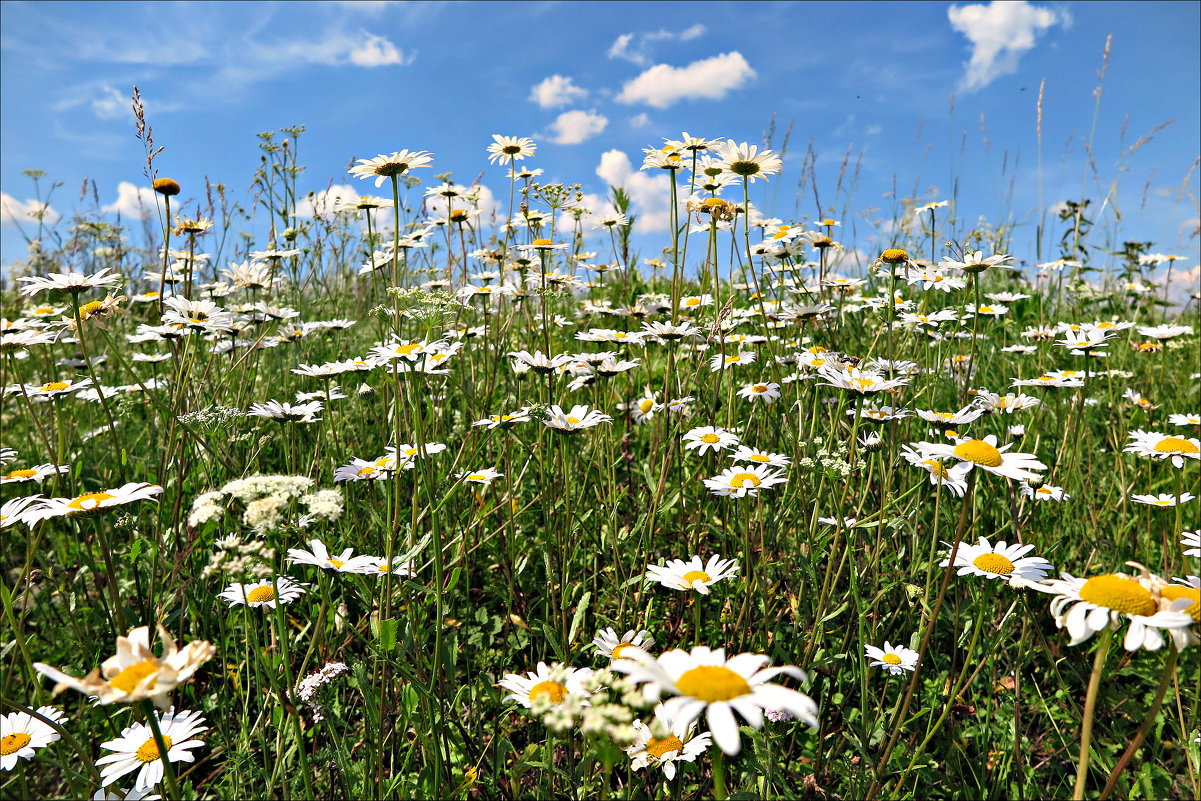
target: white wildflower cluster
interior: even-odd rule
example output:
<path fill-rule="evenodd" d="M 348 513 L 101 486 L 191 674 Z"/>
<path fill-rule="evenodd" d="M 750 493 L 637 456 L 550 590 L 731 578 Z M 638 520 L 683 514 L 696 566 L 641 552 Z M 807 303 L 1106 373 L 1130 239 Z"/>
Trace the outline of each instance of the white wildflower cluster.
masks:
<path fill-rule="evenodd" d="M 244 543 L 236 534 L 231 534 L 216 541 L 214 551 L 202 572 L 202 577 L 207 578 L 217 575 L 258 579 L 270 576 L 273 572 L 272 565 L 275 554 L 274 549 L 268 547 L 264 541 L 252 538 Z"/>
<path fill-rule="evenodd" d="M 635 718 L 633 708 L 646 706 L 645 698 L 634 682 L 607 669 L 596 670 L 582 682 L 583 689 L 590 693 L 588 705 L 583 708 L 579 730 L 584 734 L 605 737 L 624 749 L 633 742 L 635 735 L 633 724 Z"/>
<path fill-rule="evenodd" d="M 255 475 L 227 483 L 220 490 L 203 493 L 195 499 L 188 521 L 188 526 L 193 527 L 215 519 L 229 510 L 230 501 L 238 501 L 244 507 L 241 517 L 242 522 L 260 534 L 276 529 L 286 522 L 295 502 L 306 510 L 300 517 L 306 524 L 314 519 L 333 521 L 341 516 L 344 507 L 342 493 L 336 489 L 320 489 L 312 491 L 314 480 L 303 476 L 267 475 Z"/>
<path fill-rule="evenodd" d="M 866 470 L 866 461 L 857 457 L 853 463 L 848 459 L 849 451 L 849 442 L 835 442 L 830 446 L 825 445 L 823 437 L 814 437 L 813 444 L 818 445 L 819 449 L 813 457 L 804 457 L 797 462 L 797 466 L 803 470 L 824 472 L 831 479 L 848 478 L 853 472 Z M 806 443 L 799 443 L 803 448 Z"/>
<path fill-rule="evenodd" d="M 219 517 L 224 513 L 225 508 L 222 502 L 224 497 L 220 491 L 210 491 L 202 494 L 195 499 L 187 523 L 188 528 L 194 528 Z"/>
<path fill-rule="evenodd" d="M 329 662 L 315 672 L 310 674 L 300 681 L 296 689 L 295 698 L 312 710 L 312 719 L 314 723 L 324 720 L 322 705 L 315 699 L 318 693 L 319 688 L 327 684 L 339 675 L 349 671 L 348 665 L 342 662 Z"/>
<path fill-rule="evenodd" d="M 335 521 L 342 515 L 344 506 L 342 493 L 339 489 L 320 489 L 318 491 L 302 496 L 300 500 L 301 504 L 307 507 L 309 515 L 328 521 Z"/>
<path fill-rule="evenodd" d="M 178 420 L 185 425 L 203 429 L 213 434 L 230 427 L 236 420 L 245 416 L 244 412 L 239 408 L 218 405 L 214 405 L 179 416 Z"/>

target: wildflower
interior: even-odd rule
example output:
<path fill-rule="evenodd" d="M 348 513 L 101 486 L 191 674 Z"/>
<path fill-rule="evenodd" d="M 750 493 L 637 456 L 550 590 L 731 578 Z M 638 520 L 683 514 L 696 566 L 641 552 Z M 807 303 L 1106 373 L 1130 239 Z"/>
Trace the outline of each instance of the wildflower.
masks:
<path fill-rule="evenodd" d="M 298 683 L 295 693 L 295 698 L 312 708 L 312 717 L 314 722 L 319 722 L 324 719 L 321 705 L 314 700 L 319 688 L 327 684 L 339 675 L 347 672 L 351 669 L 343 662 L 328 662 L 318 670 L 306 676 Z"/>
<path fill-rule="evenodd" d="M 1190 531 L 1181 532 L 1181 537 L 1180 544 L 1186 547 L 1182 553 L 1186 556 L 1201 558 L 1201 530 Z"/>
<path fill-rule="evenodd" d="M 100 744 L 102 749 L 114 752 L 97 760 L 96 767 L 104 767 L 101 772 L 102 786 L 107 787 L 121 777 L 137 770 L 134 790 L 148 790 L 161 781 L 164 775 L 163 759 L 151 728 L 144 723 L 136 723 L 123 730 L 119 738 Z M 172 762 L 192 762 L 195 758 L 189 750 L 204 745 L 203 741 L 193 737 L 209 729 L 201 724 L 205 720 L 199 711 L 175 713 L 173 706 L 166 714 L 155 713 L 164 746 L 168 749 L 166 760 Z"/>
<path fill-rule="evenodd" d="M 39 521 L 43 518 L 36 513 L 44 499 L 39 493 L 35 495 L 15 497 L 4 503 L 0 508 L 0 529 L 5 528 L 19 522 L 29 524 Z M 28 516 L 31 511 L 35 513 L 32 517 Z"/>
<path fill-rule="evenodd" d="M 694 590 L 703 595 L 709 594 L 709 587 L 724 578 L 733 577 L 738 572 L 739 566 L 736 559 L 723 559 L 718 555 L 712 555 L 705 564 L 699 555 L 693 557 L 687 562 L 678 559 L 670 560 L 663 566 L 649 565 L 645 577 L 648 582 L 657 582 L 668 588 L 683 590 Z"/>
<path fill-rule="evenodd" d="M 112 272 L 112 268 L 104 268 L 89 276 L 76 272 L 64 272 L 43 277 L 39 276 L 21 276 L 17 280 L 26 284 L 19 291 L 30 298 L 44 290 L 52 291 L 61 290 L 77 294 L 84 290 L 118 286 L 124 281 L 120 275 Z"/>
<path fill-rule="evenodd" d="M 599 655 L 605 656 L 612 660 L 620 659 L 623 651 L 632 647 L 646 651 L 655 644 L 655 639 L 647 630 L 630 630 L 619 637 L 614 629 L 607 628 L 599 631 L 592 643 Z"/>
<path fill-rule="evenodd" d="M 1201 415 L 1195 414 L 1170 414 L 1168 421 L 1170 424 L 1180 426 L 1201 426 Z"/>
<path fill-rule="evenodd" d="M 928 473 L 930 483 L 936 486 L 945 487 L 957 496 L 963 497 L 966 491 L 966 475 L 971 469 L 970 465 L 963 463 L 957 463 L 948 468 L 942 461 L 920 452 L 907 445 L 901 445 L 901 455 L 910 465 L 924 469 Z"/>
<path fill-rule="evenodd" d="M 295 582 L 288 578 L 278 576 L 271 580 L 262 581 L 249 584 L 235 583 L 217 595 L 232 606 L 245 604 L 250 607 L 259 607 L 266 606 L 274 608 L 280 603 L 289 604 L 306 592 L 305 585 Z"/>
<path fill-rule="evenodd" d="M 723 428 L 708 426 L 700 426 L 692 429 L 685 433 L 682 438 L 686 450 L 695 450 L 702 455 L 709 450 L 717 451 L 734 447 L 740 443 L 737 435 Z"/>
<path fill-rule="evenodd" d="M 955 565 L 958 575 L 976 575 L 991 579 L 1000 579 L 1008 584 L 1017 579 L 1026 582 L 1040 582 L 1052 569 L 1052 564 L 1040 557 L 1026 556 L 1035 546 L 1016 543 L 1011 546 L 1002 540 L 994 546 L 982 535 L 976 545 L 962 541 L 956 550 Z M 948 567 L 949 556 L 940 563 L 940 567 Z M 943 542 L 950 550 L 951 544 Z"/>
<path fill-rule="evenodd" d="M 597 409 L 589 410 L 587 405 L 575 405 L 569 412 L 565 412 L 557 405 L 551 405 L 548 417 L 543 423 L 548 427 L 566 433 L 574 433 L 585 428 L 593 427 L 602 423 L 611 423 L 613 418 Z"/>
<path fill-rule="evenodd" d="M 708 732 L 696 734 L 696 719 L 684 723 L 669 714 L 663 704 L 659 704 L 654 709 L 655 720 L 650 727 L 636 719 L 633 724 L 635 734 L 633 743 L 624 750 L 631 759 L 631 768 L 636 771 L 654 764 L 659 765 L 668 781 L 675 779 L 677 762 L 693 762 L 708 749 L 712 742 L 712 735 Z M 656 738 L 656 728 L 660 728 L 660 736 Z"/>
<path fill-rule="evenodd" d="M 1035 587 L 1043 591 L 1057 594 L 1049 606 L 1059 628 L 1066 628 L 1071 636 L 1070 645 L 1074 646 L 1087 641 L 1093 634 L 1108 628 L 1117 629 L 1124 619 L 1130 624 L 1122 644 L 1128 652 L 1140 649 L 1157 650 L 1165 643 L 1162 631 L 1166 631 L 1176 644 L 1177 650 L 1183 650 L 1188 641 L 1188 629 L 1194 619 L 1184 611 L 1188 602 L 1165 598 L 1160 591 L 1168 584 L 1136 563 L 1127 563 L 1140 568 L 1138 577 L 1116 572 L 1086 578 L 1076 578 L 1065 572 L 1057 579 Z"/>
<path fill-rule="evenodd" d="M 70 473 L 70 465 L 56 465 L 49 463 L 30 468 L 14 470 L 0 477 L 0 484 L 19 482 L 34 481 L 40 483 L 46 478 L 50 476 L 65 473 Z"/>
<path fill-rule="evenodd" d="M 994 474 L 1018 481 L 1029 481 L 1038 477 L 1037 471 L 1046 470 L 1047 466 L 1031 454 L 1006 452 L 1013 444 L 997 447 L 997 438 L 991 434 L 982 439 L 960 439 L 956 445 L 922 442 L 918 443 L 918 449 L 929 457 L 954 458 L 972 468 L 978 468 Z"/>
<path fill-rule="evenodd" d="M 121 487 L 82 494 L 73 498 L 47 498 L 35 509 L 30 509 L 27 513 L 31 519 L 46 519 L 59 516 L 87 514 L 104 509 L 127 504 L 140 500 L 149 500 L 163 491 L 161 486 L 140 482 L 130 482 Z"/>
<path fill-rule="evenodd" d="M 347 548 L 336 557 L 332 557 L 324 544 L 318 539 L 313 539 L 308 542 L 312 552 L 301 549 L 288 549 L 287 554 L 287 560 L 292 563 L 313 565 L 322 568 L 344 573 L 369 573 L 375 571 L 374 557 L 361 555 L 357 557 L 352 556 L 354 548 Z"/>
<path fill-rule="evenodd" d="M 375 186 L 379 188 L 388 177 L 397 177 L 413 169 L 420 167 L 427 167 L 432 160 L 433 154 L 426 151 L 418 151 L 412 152 L 406 149 L 393 153 L 389 156 L 379 155 L 375 158 L 358 160 L 357 164 L 349 169 L 349 173 L 362 179 L 369 178 L 375 176 Z"/>
<path fill-rule="evenodd" d="M 741 351 L 735 354 L 728 354 L 724 356 L 720 353 L 716 353 L 711 357 L 710 362 L 711 372 L 717 372 L 739 365 L 753 363 L 757 355 L 753 352 L 743 352 Z"/>
<path fill-rule="evenodd" d="M 149 698 L 162 708 L 168 704 L 167 695 L 177 686 L 192 677 L 198 668 L 216 653 L 216 647 L 208 641 L 194 640 L 181 650 L 167 631 L 159 624 L 158 633 L 163 645 L 163 657 L 156 656 L 150 646 L 149 626 L 130 630 L 128 637 L 117 636 L 117 652 L 81 680 L 43 663 L 33 663 L 37 671 L 56 681 L 55 694 L 69 688 L 97 698 L 101 704 L 128 702 Z"/>
<path fill-rule="evenodd" d="M 968 273 L 979 273 L 991 267 L 999 267 L 1009 266 L 1005 263 L 1015 258 L 1007 254 L 995 254 L 984 258 L 982 251 L 966 252 L 962 261 L 958 261 L 950 259 L 944 259 L 939 266 L 945 269 L 958 269 Z"/>
<path fill-rule="evenodd" d="M 782 160 L 770 150 L 766 149 L 760 153 L 757 146 L 746 143 L 737 144 L 731 139 L 714 147 L 721 169 L 725 173 L 752 183 L 761 178 L 776 174 L 782 169 Z"/>
<path fill-rule="evenodd" d="M 1124 447 L 1124 452 L 1134 453 L 1141 456 L 1159 459 L 1170 459 L 1176 468 L 1183 468 L 1185 458 L 1196 461 L 1201 459 L 1201 441 L 1196 438 L 1188 438 L 1171 436 L 1139 429 L 1129 433 L 1130 442 Z"/>
<path fill-rule="evenodd" d="M 1054 501 L 1059 502 L 1070 498 L 1071 496 L 1060 487 L 1044 484 L 1036 488 L 1028 484 L 1023 484 L 1020 491 L 1021 496 L 1031 498 L 1038 501 Z"/>
<path fill-rule="evenodd" d="M 792 460 L 783 454 L 762 451 L 745 445 L 738 445 L 735 451 L 728 457 L 737 462 L 749 462 L 777 467 L 788 467 Z"/>
<path fill-rule="evenodd" d="M 786 482 L 788 477 L 781 471 L 770 471 L 766 464 L 733 466 L 714 477 L 702 480 L 704 484 L 714 495 L 735 497 L 754 496 L 762 489 Z"/>
<path fill-rule="evenodd" d="M 893 645 L 886 641 L 882 649 L 874 646 L 865 646 L 865 655 L 869 660 L 869 666 L 876 667 L 882 667 L 894 676 L 906 671 L 911 671 L 915 670 L 919 660 L 918 652 L 899 644 Z"/>
<path fill-rule="evenodd" d="M 544 662 L 539 662 L 535 671 L 531 671 L 524 677 L 519 674 L 508 674 L 498 683 L 501 688 L 511 692 L 502 701 L 515 701 L 525 708 L 532 708 L 539 700 L 555 705 L 561 704 L 569 694 L 585 695 L 582 684 L 593 672 L 588 668 L 573 668 L 557 662 L 548 667 Z"/>
<path fill-rule="evenodd" d="M 522 407 L 521 409 L 507 414 L 493 415 L 473 422 L 473 427 L 484 426 L 491 430 L 500 427 L 511 427 L 520 422 L 530 422 L 531 418 L 529 412 L 529 407 Z"/>
<path fill-rule="evenodd" d="M 844 368 L 827 364 L 818 367 L 818 375 L 825 379 L 821 384 L 846 390 L 854 394 L 868 396 L 907 385 L 913 379 L 906 377 L 887 380 L 881 372 L 862 370 L 856 367 Z"/>
<path fill-rule="evenodd" d="M 780 396 L 780 384 L 773 382 L 767 383 L 758 383 L 745 385 L 736 393 L 741 397 L 753 402 L 759 400 L 769 404 L 774 403 Z"/>
<path fill-rule="evenodd" d="M 537 350 L 532 354 L 525 350 L 509 353 L 514 360 L 514 370 L 522 367 L 533 370 L 543 375 L 553 372 L 557 369 L 571 363 L 574 358 L 569 354 L 560 354 L 550 357 Z"/>
<path fill-rule="evenodd" d="M 736 710 L 755 728 L 761 728 L 763 709 L 785 710 L 813 727 L 818 725 L 816 703 L 806 695 L 767 681 L 783 673 L 802 681 L 807 678 L 803 671 L 791 664 L 767 669 L 768 656 L 745 653 L 726 659 L 724 650 L 697 646 L 689 652 L 678 649 L 666 652 L 656 659 L 642 651 L 633 651 L 630 658 L 614 663 L 614 669 L 628 674 L 632 682 L 645 684 L 644 692 L 648 700 L 654 700 L 665 692 L 673 696 L 664 703 L 665 713 L 681 725 L 694 721 L 705 710 L 713 739 L 726 755 L 737 755 L 741 746 L 738 725 L 733 714 Z"/>
<path fill-rule="evenodd" d="M 1131 494 L 1131 500 L 1135 502 L 1150 505 L 1161 507 L 1174 507 L 1178 505 L 1183 504 L 1195 499 L 1197 497 L 1190 493 L 1186 492 L 1179 496 L 1163 493 L 1157 495 L 1147 494 Z"/>
<path fill-rule="evenodd" d="M 323 410 L 323 401 L 316 400 L 305 403 L 292 404 L 273 400 L 261 404 L 257 403 L 251 405 L 247 412 L 247 416 L 256 416 L 273 419 L 282 422 L 296 422 L 309 423 L 320 422 L 321 418 L 314 416 Z"/>
<path fill-rule="evenodd" d="M 1011 414 L 1016 411 L 1033 407 L 1038 405 L 1042 402 L 1037 398 L 1022 394 L 1009 393 L 1003 396 L 982 388 L 977 391 L 973 402 L 987 411 L 995 413 L 1000 412 Z"/>
<path fill-rule="evenodd" d="M 43 748 L 60 739 L 59 733 L 51 726 L 41 720 L 30 715 L 27 710 L 18 710 L 3 716 L 0 720 L 0 769 L 8 772 L 16 766 L 19 759 L 32 759 L 38 749 Z M 38 714 L 60 725 L 68 720 L 64 713 L 54 707 L 42 706 L 36 710 Z"/>
<path fill-rule="evenodd" d="M 489 485 L 498 478 L 504 475 L 493 468 L 485 468 L 474 472 L 468 471 L 457 473 L 455 477 L 468 483 L 473 483 Z"/>

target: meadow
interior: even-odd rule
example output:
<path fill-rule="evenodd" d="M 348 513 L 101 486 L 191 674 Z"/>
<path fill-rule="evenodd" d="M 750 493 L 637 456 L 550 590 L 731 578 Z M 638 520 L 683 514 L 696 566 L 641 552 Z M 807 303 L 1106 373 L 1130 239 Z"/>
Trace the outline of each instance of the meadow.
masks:
<path fill-rule="evenodd" d="M 1170 274 L 1193 266 L 1096 224 L 1096 206 L 1076 197 L 1047 217 L 1045 261 L 1025 264 L 1008 254 L 1013 228 L 958 220 L 948 201 L 905 202 L 887 243 L 862 261 L 842 238 L 846 211 L 782 220 L 752 202 L 782 167 L 770 148 L 687 136 L 646 148 L 644 168 L 672 176 L 671 225 L 656 253 L 635 252 L 629 198 L 615 187 L 605 209 L 584 209 L 578 186 L 542 183 L 533 141 L 498 135 L 481 157 L 509 171 L 499 210 L 482 212 L 474 187 L 438 173 L 436 154 L 410 149 L 360 161 L 349 171 L 369 193 L 298 218 L 298 127 L 260 136 L 264 164 L 252 181 L 261 237 L 244 236 L 224 186 L 181 187 L 155 164 L 160 151 L 134 97 L 147 178 L 164 205 L 149 237 L 87 215 L 35 234 L 26 263 L 9 268 L 3 288 L 2 731 L 0 787 L 5 798 L 1187 798 L 1201 795 L 1198 755 L 1199 362 L 1197 297 L 1169 297 Z"/>

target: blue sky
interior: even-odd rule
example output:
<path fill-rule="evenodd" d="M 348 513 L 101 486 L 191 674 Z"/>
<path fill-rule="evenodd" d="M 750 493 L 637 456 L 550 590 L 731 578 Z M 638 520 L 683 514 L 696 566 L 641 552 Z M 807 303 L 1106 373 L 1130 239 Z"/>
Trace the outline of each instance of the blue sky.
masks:
<path fill-rule="evenodd" d="M 95 182 L 100 207 L 131 217 L 147 184 L 127 98 L 138 84 L 157 145 L 165 146 L 155 165 L 183 185 L 183 198 L 201 198 L 206 175 L 245 205 L 259 155 L 255 133 L 303 123 L 300 190 L 324 190 L 331 181 L 369 195 L 375 188 L 345 174 L 349 161 L 405 148 L 432 150 L 435 168 L 418 173 L 430 185 L 436 173 L 450 171 L 461 184 L 477 178 L 502 198 L 508 189 L 503 170 L 487 163 L 485 149 L 493 132 L 535 138 L 544 179 L 582 184 L 586 192 L 604 196 L 608 183 L 623 182 L 638 202 L 642 255 L 654 255 L 665 242 L 665 186 L 662 174 L 640 173 L 641 149 L 682 133 L 761 143 L 775 113 L 777 152 L 792 122 L 784 171 L 752 198 L 766 211 L 791 220 L 817 215 L 812 186 L 796 191 L 811 142 L 823 212 L 843 218 L 842 238 L 867 252 L 891 240 L 891 220 L 902 198 L 955 199 L 954 215 L 968 227 L 980 218 L 1015 224 L 1013 251 L 1031 262 L 1041 183 L 1035 107 L 1044 80 L 1041 192 L 1044 206 L 1083 195 L 1106 207 L 1100 216 L 1119 238 L 1153 240 L 1157 250 L 1197 259 L 1196 161 L 1201 138 L 1197 3 L 452 3 L 4 3 L 0 47 L 0 183 L 4 204 L 0 246 L 5 264 L 23 256 L 26 245 L 15 227 L 34 195 L 23 170 L 40 169 L 62 184 L 50 202 L 55 213 L 69 216 L 98 207 L 78 189 L 86 176 Z M 1093 137 L 1093 171 L 1086 156 L 1102 57 L 1108 35 L 1114 36 Z M 856 184 L 834 201 L 840 166 L 848 150 Z M 1174 119 L 1133 151 L 1141 136 Z"/>

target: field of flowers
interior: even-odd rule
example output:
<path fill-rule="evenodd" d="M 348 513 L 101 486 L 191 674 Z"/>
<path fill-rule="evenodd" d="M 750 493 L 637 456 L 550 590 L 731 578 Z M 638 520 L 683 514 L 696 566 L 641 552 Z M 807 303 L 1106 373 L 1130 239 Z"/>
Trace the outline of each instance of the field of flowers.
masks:
<path fill-rule="evenodd" d="M 136 249 L 113 224 L 79 218 L 57 245 L 44 236 L 3 283 L 2 731 L 0 784 L 4 798 L 1190 798 L 1201 794 L 1198 754 L 1199 369 L 1197 300 L 1168 298 L 1166 277 L 1182 258 L 1095 236 L 1086 199 L 1063 205 L 1049 261 L 1026 265 L 1009 255 L 1009 228 L 964 228 L 946 201 L 909 205 L 890 245 L 862 263 L 840 241 L 841 219 L 770 219 L 750 201 L 781 168 L 779 155 L 749 144 L 687 136 L 647 149 L 643 168 L 672 176 L 671 230 L 652 257 L 632 251 L 630 202 L 615 188 L 608 209 L 583 209 L 579 187 L 541 183 L 533 141 L 497 135 L 485 155 L 509 175 L 499 213 L 483 214 L 474 188 L 439 174 L 433 153 L 407 150 L 360 161 L 349 171 L 379 192 L 298 219 L 296 147 L 265 134 L 255 199 L 270 226 L 261 241 L 240 237 L 221 188 L 182 187 L 156 171 L 153 136 L 138 114 L 148 178 L 165 206 L 157 243 Z"/>

